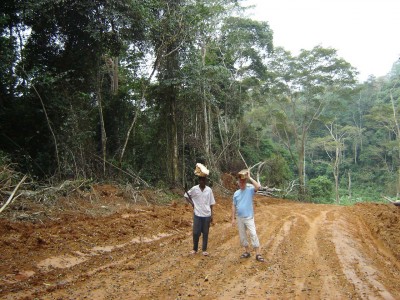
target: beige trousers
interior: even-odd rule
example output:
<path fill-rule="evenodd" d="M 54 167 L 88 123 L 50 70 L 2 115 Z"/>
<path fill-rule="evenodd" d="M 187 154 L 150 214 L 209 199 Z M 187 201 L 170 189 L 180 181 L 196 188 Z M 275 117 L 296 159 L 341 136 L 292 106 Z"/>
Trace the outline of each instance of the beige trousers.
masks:
<path fill-rule="evenodd" d="M 247 231 L 249 234 L 250 238 L 253 248 L 258 248 L 259 246 L 259 240 L 257 235 L 256 230 L 254 219 L 254 217 L 247 218 L 237 217 L 237 222 L 240 240 L 241 245 L 244 247 L 248 247 L 249 245 L 247 237 Z"/>

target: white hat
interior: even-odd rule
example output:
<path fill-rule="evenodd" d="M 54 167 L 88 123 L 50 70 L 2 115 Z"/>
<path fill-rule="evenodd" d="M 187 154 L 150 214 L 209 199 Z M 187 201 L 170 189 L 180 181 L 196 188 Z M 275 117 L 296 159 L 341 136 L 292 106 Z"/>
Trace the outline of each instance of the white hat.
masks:
<path fill-rule="evenodd" d="M 209 171 L 203 164 L 199 163 L 197 163 L 196 166 L 194 173 L 196 175 L 200 177 L 207 177 L 205 176 L 209 175 Z"/>

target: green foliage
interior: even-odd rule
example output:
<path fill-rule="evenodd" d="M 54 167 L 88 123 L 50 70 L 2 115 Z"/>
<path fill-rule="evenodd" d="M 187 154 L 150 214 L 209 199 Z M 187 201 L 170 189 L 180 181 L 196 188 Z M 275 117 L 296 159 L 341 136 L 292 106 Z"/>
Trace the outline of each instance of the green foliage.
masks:
<path fill-rule="evenodd" d="M 266 185 L 269 187 L 282 188 L 286 182 L 290 180 L 294 176 L 290 169 L 287 161 L 282 155 L 278 154 L 272 154 L 269 158 L 265 160 L 265 168 L 263 172 L 265 178 L 263 178 L 262 183 L 266 182 Z"/>
<path fill-rule="evenodd" d="M 306 172 L 308 176 L 308 177 L 313 178 L 321 176 L 331 177 L 332 175 L 332 169 L 331 165 L 327 162 L 323 161 L 311 161 L 313 162 L 309 162 L 306 166 Z"/>
<path fill-rule="evenodd" d="M 309 181 L 307 185 L 308 191 L 308 192 L 313 201 L 321 202 L 322 201 L 324 202 L 329 201 L 332 195 L 333 191 L 333 184 L 331 180 L 327 177 L 325 176 L 319 176 L 310 180 Z"/>
<path fill-rule="evenodd" d="M 272 40 L 272 33 L 267 22 L 258 22 L 250 19 L 246 19 L 235 17 L 227 18 L 221 30 L 222 31 L 223 49 L 225 53 L 224 58 L 229 68 L 233 70 L 236 64 L 240 66 L 237 71 L 239 76 L 249 76 L 264 77 L 267 70 L 263 60 L 268 54 L 272 52 L 273 47 Z"/>
<path fill-rule="evenodd" d="M 11 163 L 11 160 L 8 154 L 7 154 L 3 151 L 0 150 L 0 167 L 5 167 Z"/>
<path fill-rule="evenodd" d="M 378 202 L 382 201 L 382 196 L 381 198 L 382 193 L 378 191 L 375 187 L 369 186 L 371 187 L 363 187 L 365 188 L 360 187 L 353 190 L 350 198 L 347 192 L 348 191 L 343 190 L 339 193 L 343 196 L 340 197 L 340 204 L 343 205 L 352 205 L 356 203 L 363 202 Z"/>
<path fill-rule="evenodd" d="M 318 46 L 295 55 L 281 48 L 273 48 L 273 33 L 268 23 L 234 16 L 233 12 L 241 6 L 235 0 L 201 1 L 173 0 L 169 1 L 149 0 L 96 1 L 4 0 L 0 6 L 0 165 L 16 161 L 18 171 L 34 174 L 44 179 L 52 177 L 57 170 L 56 157 L 60 157 L 61 178 L 99 177 L 105 179 L 124 178 L 125 173 L 109 165 L 104 174 L 102 168 L 102 141 L 100 121 L 103 116 L 106 142 L 105 160 L 130 174 L 136 174 L 148 182 L 169 187 L 173 160 L 178 168 L 177 181 L 196 183 L 191 176 L 194 164 L 200 160 L 213 168 L 213 180 L 217 181 L 219 172 L 231 172 L 244 166 L 238 153 L 239 149 L 249 165 L 265 162 L 260 179 L 269 186 L 282 187 L 286 181 L 311 179 L 307 187 L 314 200 L 328 202 L 332 195 L 328 182 L 334 168 L 336 149 L 341 158 L 337 160 L 341 194 L 346 196 L 347 172 L 351 173 L 353 199 L 374 199 L 381 193 L 396 194 L 400 189 L 398 175 L 400 160 L 398 117 L 400 113 L 400 64 L 397 60 L 387 77 L 370 78 L 365 83 L 355 86 L 353 66 L 337 56 L 336 50 Z M 336 126 L 329 137 L 325 125 Z M 344 202 L 354 201 L 342 196 Z"/>

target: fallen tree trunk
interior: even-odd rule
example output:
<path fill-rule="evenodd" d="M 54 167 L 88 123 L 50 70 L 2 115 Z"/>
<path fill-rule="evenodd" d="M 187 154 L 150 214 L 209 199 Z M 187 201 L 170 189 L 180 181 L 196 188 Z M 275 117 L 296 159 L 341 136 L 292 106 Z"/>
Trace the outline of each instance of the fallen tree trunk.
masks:
<path fill-rule="evenodd" d="M 274 193 L 276 192 L 281 193 L 282 191 L 281 189 L 265 187 L 261 187 L 257 192 L 257 194 L 258 194 L 271 197 L 280 197 L 279 194 Z"/>

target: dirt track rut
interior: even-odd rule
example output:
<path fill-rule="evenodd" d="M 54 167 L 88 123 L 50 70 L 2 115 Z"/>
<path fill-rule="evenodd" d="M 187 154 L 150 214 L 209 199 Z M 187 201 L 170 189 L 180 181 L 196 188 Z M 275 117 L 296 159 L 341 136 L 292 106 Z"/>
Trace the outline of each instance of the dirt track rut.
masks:
<path fill-rule="evenodd" d="M 143 210 L 135 214 L 117 215 L 113 217 L 129 222 L 132 217 L 137 222 L 141 216 L 153 214 L 157 221 L 169 225 L 156 227 L 142 235 L 130 236 L 129 231 L 125 240 L 117 241 L 111 237 L 99 245 L 78 239 L 80 250 L 71 250 L 40 260 L 41 266 L 30 270 L 18 269 L 19 280 L 8 274 L 3 274 L 1 299 L 200 299 L 400 299 L 400 265 L 397 256 L 358 215 L 356 208 L 272 200 L 257 196 L 255 208 L 256 212 L 256 223 L 265 263 L 256 262 L 253 252 L 250 259 L 240 259 L 241 250 L 236 228 L 230 225 L 230 198 L 220 198 L 216 210 L 215 224 L 211 227 L 209 242 L 209 258 L 199 254 L 192 256 L 188 254 L 191 248 L 190 210 L 186 208 L 168 208 L 164 214 Z"/>

